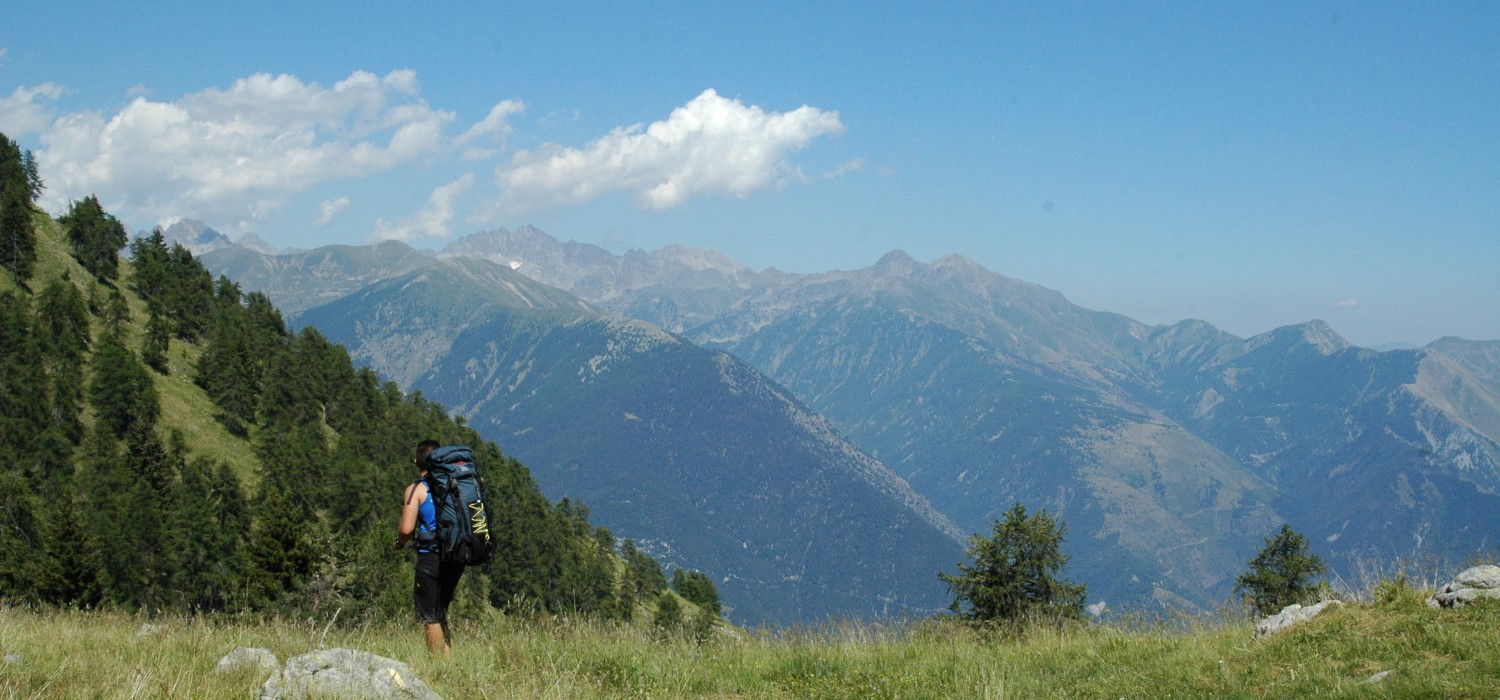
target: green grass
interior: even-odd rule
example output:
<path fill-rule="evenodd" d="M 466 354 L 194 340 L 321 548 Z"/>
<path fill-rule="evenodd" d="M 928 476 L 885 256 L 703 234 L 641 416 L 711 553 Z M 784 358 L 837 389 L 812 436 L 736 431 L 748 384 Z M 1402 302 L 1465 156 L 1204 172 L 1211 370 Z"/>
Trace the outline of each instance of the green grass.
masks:
<path fill-rule="evenodd" d="M 1036 628 L 1021 636 L 985 635 L 964 627 L 927 622 L 903 626 L 831 625 L 826 628 L 752 632 L 726 631 L 701 644 L 684 637 L 662 638 L 645 627 L 546 619 L 524 619 L 471 609 L 455 616 L 456 647 L 450 659 L 429 658 L 415 625 L 379 623 L 327 629 L 322 621 L 191 618 L 151 619 L 123 613 L 0 609 L 0 653 L 13 659 L 0 664 L 0 698 L 137 697 L 248 697 L 262 681 L 251 674 L 213 676 L 216 661 L 237 646 L 266 646 L 282 659 L 322 646 L 356 648 L 407 662 L 430 687 L 448 698 L 884 698 L 1179 697 L 1278 698 L 1497 697 L 1500 693 L 1500 602 L 1456 610 L 1430 610 L 1413 594 L 1382 604 L 1347 604 L 1281 635 L 1256 641 L 1249 621 L 1197 619 L 1174 625 L 1111 623 L 1064 629 Z M 137 637 L 148 621 L 163 630 Z M 1366 683 L 1370 675 L 1390 670 L 1384 681 Z"/>

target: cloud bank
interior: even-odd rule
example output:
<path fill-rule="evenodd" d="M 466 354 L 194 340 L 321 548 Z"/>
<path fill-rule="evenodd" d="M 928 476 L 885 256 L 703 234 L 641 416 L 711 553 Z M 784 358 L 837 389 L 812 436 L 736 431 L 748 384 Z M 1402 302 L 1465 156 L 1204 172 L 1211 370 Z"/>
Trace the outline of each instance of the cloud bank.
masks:
<path fill-rule="evenodd" d="M 328 88 L 290 75 L 257 74 L 239 80 L 226 89 L 210 88 L 168 103 L 138 97 L 116 113 L 82 112 L 63 115 L 38 128 L 44 148 L 36 154 L 49 184 L 41 204 L 57 212 L 66 206 L 66 200 L 98 192 L 107 204 L 135 216 L 159 220 L 186 214 L 231 227 L 253 221 L 281 207 L 289 196 L 323 182 L 358 179 L 458 151 L 470 152 L 494 147 L 509 130 L 503 120 L 521 110 L 519 102 L 502 102 L 482 121 L 455 138 L 445 133 L 456 118 L 452 112 L 435 108 L 422 99 L 415 73 L 403 70 L 380 76 L 359 70 Z M 58 89 L 48 84 L 28 91 L 20 90 L 5 102 L 7 111 L 28 115 L 27 125 L 41 121 L 39 96 L 55 99 Z M 318 221 L 327 223 L 341 206 L 321 210 Z"/>
<path fill-rule="evenodd" d="M 725 194 L 741 197 L 778 185 L 798 172 L 785 160 L 789 154 L 803 148 L 818 137 L 842 132 L 839 114 L 805 106 L 786 113 L 770 112 L 722 97 L 711 88 L 676 110 L 666 120 L 616 129 L 582 149 L 556 146 L 516 154 L 510 163 L 496 169 L 496 180 L 502 191 L 501 205 L 510 210 L 578 204 L 617 191 L 634 191 L 643 207 L 658 210 L 671 208 L 698 194 Z"/>
<path fill-rule="evenodd" d="M 616 128 L 581 148 L 555 144 L 505 157 L 515 118 L 526 109 L 520 100 L 499 101 L 478 123 L 457 126 L 455 113 L 427 103 L 414 71 L 398 70 L 382 76 L 360 70 L 328 87 L 290 75 L 257 74 L 169 101 L 153 99 L 146 89 L 133 90 L 130 103 L 114 112 L 83 111 L 57 115 L 52 105 L 68 92 L 54 83 L 19 88 L 0 100 L 0 126 L 12 136 L 35 133 L 43 147 L 35 153 L 47 184 L 40 205 L 58 214 L 74 199 L 97 193 L 107 208 L 129 222 L 156 222 L 179 217 L 202 219 L 225 231 L 245 231 L 318 185 L 338 181 L 348 195 L 307 205 L 310 223 L 319 228 L 363 219 L 375 237 L 406 240 L 449 236 L 451 222 L 462 213 L 472 222 L 524 216 L 542 209 L 579 205 L 614 192 L 633 192 L 644 209 L 666 210 L 701 195 L 746 196 L 792 182 L 812 182 L 787 159 L 820 137 L 843 132 L 838 113 L 807 106 L 776 113 L 706 90 L 658 122 Z M 400 168 L 413 174 L 405 182 L 420 182 L 422 170 L 440 172 L 464 161 L 498 161 L 494 168 L 496 189 L 475 197 L 468 211 L 459 211 L 475 180 L 471 173 L 435 188 L 422 208 L 393 222 L 359 210 L 350 201 L 381 201 L 382 194 L 364 190 L 366 178 Z M 835 177 L 864 166 L 856 159 L 823 176 Z"/>

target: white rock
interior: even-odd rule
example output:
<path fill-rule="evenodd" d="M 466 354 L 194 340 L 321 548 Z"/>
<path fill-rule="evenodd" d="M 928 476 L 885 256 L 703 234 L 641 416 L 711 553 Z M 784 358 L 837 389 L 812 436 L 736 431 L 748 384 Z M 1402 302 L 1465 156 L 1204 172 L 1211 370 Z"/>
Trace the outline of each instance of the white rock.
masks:
<path fill-rule="evenodd" d="M 439 696 L 414 675 L 405 663 L 353 649 L 323 649 L 291 658 L 280 672 L 273 675 L 264 685 L 260 696 L 261 700 L 275 700 L 299 698 L 346 698 L 442 700 Z"/>
<path fill-rule="evenodd" d="M 1342 604 L 1336 600 L 1326 600 L 1313 605 L 1305 607 L 1299 604 L 1293 604 L 1284 608 L 1278 613 L 1261 620 L 1256 626 L 1254 636 L 1258 638 L 1275 634 L 1318 615 L 1330 606 Z"/>
<path fill-rule="evenodd" d="M 1462 572 L 1451 582 L 1441 588 L 1427 600 L 1428 606 L 1435 609 L 1444 607 L 1456 608 L 1483 598 L 1500 598 L 1500 566 L 1486 565 L 1470 568 Z"/>

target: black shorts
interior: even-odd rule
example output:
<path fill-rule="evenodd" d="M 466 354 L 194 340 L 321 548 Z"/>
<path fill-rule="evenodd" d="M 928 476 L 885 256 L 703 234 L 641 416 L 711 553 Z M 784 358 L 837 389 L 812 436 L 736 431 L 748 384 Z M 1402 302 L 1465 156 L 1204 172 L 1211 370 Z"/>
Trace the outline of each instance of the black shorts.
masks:
<path fill-rule="evenodd" d="M 414 597 L 416 617 L 420 624 L 443 623 L 447 621 L 447 611 L 465 567 L 461 564 L 441 563 L 438 553 L 418 553 L 415 571 Z"/>

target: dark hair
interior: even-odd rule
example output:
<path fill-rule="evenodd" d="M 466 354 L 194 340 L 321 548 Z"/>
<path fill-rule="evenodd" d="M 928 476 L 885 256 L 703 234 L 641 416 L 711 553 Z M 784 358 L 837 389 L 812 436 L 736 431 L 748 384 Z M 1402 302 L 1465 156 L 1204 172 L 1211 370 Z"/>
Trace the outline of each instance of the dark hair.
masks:
<path fill-rule="evenodd" d="M 429 439 L 419 442 L 416 448 L 414 463 L 421 469 L 426 469 L 429 454 L 434 450 L 440 447 L 440 443 L 434 440 Z"/>

